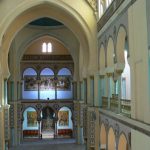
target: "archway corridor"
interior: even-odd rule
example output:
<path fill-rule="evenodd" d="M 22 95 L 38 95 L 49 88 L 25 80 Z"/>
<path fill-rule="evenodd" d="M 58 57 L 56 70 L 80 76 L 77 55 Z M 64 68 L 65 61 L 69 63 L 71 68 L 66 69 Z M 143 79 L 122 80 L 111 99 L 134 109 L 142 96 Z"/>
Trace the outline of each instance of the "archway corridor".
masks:
<path fill-rule="evenodd" d="M 36 150 L 34 149 L 39 150 L 48 150 L 46 149 L 53 150 L 85 150 L 85 145 L 83 145 L 75 144 L 75 140 L 73 139 L 53 139 L 49 140 L 40 140 L 32 141 L 34 140 L 25 141 L 21 144 L 18 146 L 11 148 L 9 149 L 12 150 Z"/>

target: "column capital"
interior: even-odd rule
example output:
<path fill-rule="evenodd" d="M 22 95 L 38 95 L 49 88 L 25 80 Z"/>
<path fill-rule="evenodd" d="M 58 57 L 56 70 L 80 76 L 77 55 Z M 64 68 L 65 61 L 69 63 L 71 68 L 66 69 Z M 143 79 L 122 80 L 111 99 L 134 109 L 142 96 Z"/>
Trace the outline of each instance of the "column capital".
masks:
<path fill-rule="evenodd" d="M 0 106 L 0 111 L 1 113 L 3 108 L 1 104 Z"/>
<path fill-rule="evenodd" d="M 105 74 L 109 77 L 112 77 L 113 76 L 113 72 L 109 72 Z"/>
<path fill-rule="evenodd" d="M 10 107 L 9 103 L 8 105 L 7 103 L 5 106 L 4 104 L 4 109 L 9 109 Z"/>

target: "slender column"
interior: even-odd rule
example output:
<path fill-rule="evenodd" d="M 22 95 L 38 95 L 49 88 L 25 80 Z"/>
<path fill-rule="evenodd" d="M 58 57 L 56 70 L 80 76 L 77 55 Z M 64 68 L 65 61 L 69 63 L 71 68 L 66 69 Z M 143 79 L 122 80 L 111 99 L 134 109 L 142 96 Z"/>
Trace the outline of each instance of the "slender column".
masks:
<path fill-rule="evenodd" d="M 72 82 L 72 97 L 74 100 L 74 82 Z"/>
<path fill-rule="evenodd" d="M 21 130 L 21 134 L 20 132 L 21 136 L 21 142 L 22 142 L 24 137 L 23 136 L 23 126 L 24 118 L 21 118 L 21 128 L 20 126 Z"/>
<path fill-rule="evenodd" d="M 77 111 L 78 109 L 78 113 L 77 116 L 78 114 L 77 121 L 77 143 L 79 144 L 83 144 L 84 143 L 83 128 L 83 106 L 84 102 L 82 101 L 78 101 L 77 106 L 78 104 L 77 108 L 78 107 Z"/>
<path fill-rule="evenodd" d="M 121 74 L 118 79 L 118 113 L 122 112 L 121 111 Z"/>
<path fill-rule="evenodd" d="M 79 83 L 79 100 L 83 100 L 83 82 L 81 80 Z"/>
<path fill-rule="evenodd" d="M 95 100 L 94 95 L 94 76 L 91 76 L 90 79 L 90 97 L 91 101 L 90 99 L 91 102 L 90 102 L 92 105 L 93 107 L 95 104 L 94 98 Z"/>
<path fill-rule="evenodd" d="M 73 83 L 73 99 L 76 100 L 77 98 L 77 82 L 75 80 Z"/>
<path fill-rule="evenodd" d="M 102 95 L 103 97 L 102 91 L 103 93 L 102 85 L 102 81 L 104 78 L 104 76 L 102 75 L 100 75 L 99 80 L 99 85 L 98 83 L 99 87 L 99 93 L 98 91 L 99 96 L 98 94 L 99 100 L 99 106 L 102 107 Z"/>
<path fill-rule="evenodd" d="M 23 81 L 21 81 L 20 84 L 20 99 L 23 99 L 22 95 L 22 91 Z"/>
<path fill-rule="evenodd" d="M 55 98 L 57 101 L 57 82 L 55 80 Z"/>
<path fill-rule="evenodd" d="M 84 79 L 83 85 L 84 89 L 83 87 L 84 93 L 84 103 L 87 104 L 87 79 Z"/>
<path fill-rule="evenodd" d="M 9 125 L 9 110 L 10 106 L 6 104 L 4 110 L 4 124 L 5 138 L 5 150 L 8 150 L 9 146 L 10 134 L 9 136 L 10 131 L 9 128 L 10 130 Z"/>
<path fill-rule="evenodd" d="M 7 105 L 8 104 L 7 97 L 7 79 L 4 79 L 4 104 Z"/>
<path fill-rule="evenodd" d="M 108 81 L 108 109 L 110 109 L 110 105 L 111 91 L 111 77 L 112 73 L 107 73 Z"/>
<path fill-rule="evenodd" d="M 14 101 L 14 81 L 10 81 L 10 100 L 13 101 Z"/>
<path fill-rule="evenodd" d="M 54 138 L 57 138 L 57 124 L 58 118 L 55 118 L 54 121 L 55 127 L 54 134 Z"/>
<path fill-rule="evenodd" d="M 38 80 L 38 100 L 40 100 L 40 80 Z"/>
<path fill-rule="evenodd" d="M 20 84 L 18 80 L 17 83 L 17 100 L 20 99 Z"/>

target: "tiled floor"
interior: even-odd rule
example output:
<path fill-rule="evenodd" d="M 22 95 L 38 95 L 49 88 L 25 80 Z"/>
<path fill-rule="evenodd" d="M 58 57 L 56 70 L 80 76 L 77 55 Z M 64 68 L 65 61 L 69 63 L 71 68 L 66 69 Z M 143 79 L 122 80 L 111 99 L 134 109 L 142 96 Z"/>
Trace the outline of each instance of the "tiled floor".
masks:
<path fill-rule="evenodd" d="M 30 140 L 25 140 L 22 144 L 16 147 L 11 148 L 10 150 L 85 150 L 85 146 L 83 145 L 81 145 L 75 144 L 75 140 L 73 139 L 54 139 L 46 140 L 28 139 Z"/>

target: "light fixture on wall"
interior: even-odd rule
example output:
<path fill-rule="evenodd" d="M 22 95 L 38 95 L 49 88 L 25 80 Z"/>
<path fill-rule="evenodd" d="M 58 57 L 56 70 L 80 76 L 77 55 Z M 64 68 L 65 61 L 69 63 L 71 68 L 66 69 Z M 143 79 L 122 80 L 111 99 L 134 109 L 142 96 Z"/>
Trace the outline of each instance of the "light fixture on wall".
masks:
<path fill-rule="evenodd" d="M 45 53 L 51 53 L 52 51 L 52 45 L 49 41 L 49 43 L 45 43 L 45 41 L 42 45 L 42 52 Z"/>

